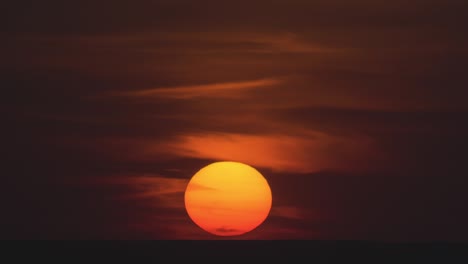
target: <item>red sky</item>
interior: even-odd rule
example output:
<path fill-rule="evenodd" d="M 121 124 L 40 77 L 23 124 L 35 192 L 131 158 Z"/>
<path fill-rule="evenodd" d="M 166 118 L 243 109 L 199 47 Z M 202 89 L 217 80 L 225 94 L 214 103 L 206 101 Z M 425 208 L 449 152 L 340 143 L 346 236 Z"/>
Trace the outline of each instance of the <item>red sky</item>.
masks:
<path fill-rule="evenodd" d="M 269 180 L 274 198 L 271 214 L 264 224 L 240 239 L 293 239 L 458 240 L 467 238 L 466 192 L 463 188 L 467 171 L 465 163 L 468 81 L 466 76 L 468 36 L 461 25 L 466 24 L 468 7 L 465 1 L 449 0 L 418 1 L 322 0 L 183 1 L 79 1 L 75 3 L 46 0 L 7 4 L 2 10 L 0 54 L 3 124 L 5 159 L 0 238 L 133 239 L 217 239 L 197 228 L 189 219 L 183 206 L 183 193 L 190 177 L 202 167 L 214 161 L 231 160 L 244 162 L 257 168 Z"/>

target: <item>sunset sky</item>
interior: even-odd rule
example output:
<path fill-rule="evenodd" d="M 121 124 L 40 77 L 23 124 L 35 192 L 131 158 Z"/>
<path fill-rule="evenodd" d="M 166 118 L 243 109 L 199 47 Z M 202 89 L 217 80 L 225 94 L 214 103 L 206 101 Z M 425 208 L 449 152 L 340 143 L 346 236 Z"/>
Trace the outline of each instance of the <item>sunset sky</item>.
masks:
<path fill-rule="evenodd" d="M 272 188 L 273 205 L 268 219 L 254 231 L 234 239 L 297 239 L 414 241 L 421 240 L 466 240 L 468 236 L 467 190 L 468 162 L 468 30 L 468 2 L 463 0 L 280 0 L 221 1 L 209 0 L 66 1 L 44 0 L 40 1 L 8 1 L 0 8 L 0 72 L 3 149 L 0 203 L 0 238 L 31 239 L 220 239 L 196 227 L 184 209 L 184 192 L 189 180 L 200 169 L 214 161 L 231 160 L 249 164 L 262 173 Z"/>

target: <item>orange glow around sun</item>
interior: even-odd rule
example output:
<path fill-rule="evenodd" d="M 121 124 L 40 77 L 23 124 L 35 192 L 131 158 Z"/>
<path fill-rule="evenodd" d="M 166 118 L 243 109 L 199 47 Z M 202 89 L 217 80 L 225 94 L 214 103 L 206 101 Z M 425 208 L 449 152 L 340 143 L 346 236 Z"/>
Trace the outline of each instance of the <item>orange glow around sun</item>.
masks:
<path fill-rule="evenodd" d="M 269 185 L 264 177 L 254 168 L 245 164 L 236 162 L 224 161 L 213 163 L 199 170 L 191 179 L 186 189 L 185 196 L 185 206 L 188 214 L 195 224 L 204 230 L 210 233 L 221 236 L 231 236 L 240 235 L 251 231 L 264 222 L 270 211 L 272 203 L 272 195 Z"/>

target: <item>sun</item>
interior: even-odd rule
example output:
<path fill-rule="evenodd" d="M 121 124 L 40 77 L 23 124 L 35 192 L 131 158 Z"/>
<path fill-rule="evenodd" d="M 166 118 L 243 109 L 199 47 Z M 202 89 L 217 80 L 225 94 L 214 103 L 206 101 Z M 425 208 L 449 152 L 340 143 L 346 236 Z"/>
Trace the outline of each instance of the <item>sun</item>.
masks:
<path fill-rule="evenodd" d="M 210 164 L 201 169 L 192 177 L 187 186 L 185 193 L 185 207 L 188 214 L 194 223 L 204 230 L 212 234 L 220 236 L 234 236 L 244 234 L 253 230 L 265 221 L 269 214 L 272 204 L 272 195 L 270 187 L 267 181 L 259 171 L 252 167 L 243 163 L 228 161 L 221 161 Z"/>

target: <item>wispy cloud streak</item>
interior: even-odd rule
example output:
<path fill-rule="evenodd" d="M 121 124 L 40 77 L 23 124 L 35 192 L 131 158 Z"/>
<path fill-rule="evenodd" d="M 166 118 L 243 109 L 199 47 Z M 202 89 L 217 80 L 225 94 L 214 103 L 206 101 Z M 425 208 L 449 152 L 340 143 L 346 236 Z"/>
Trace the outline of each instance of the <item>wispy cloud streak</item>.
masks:
<path fill-rule="evenodd" d="M 155 97 L 179 99 L 190 99 L 199 97 L 224 98 L 237 98 L 242 96 L 245 91 L 279 84 L 281 81 L 274 79 L 260 79 L 256 80 L 239 82 L 231 82 L 184 86 L 155 88 L 131 91 L 119 92 L 114 93 L 115 96 L 142 97 Z"/>

